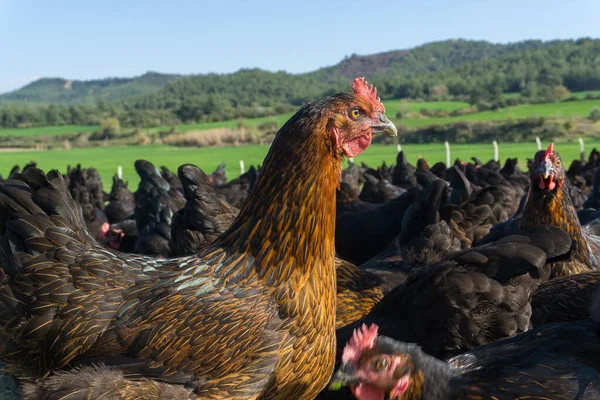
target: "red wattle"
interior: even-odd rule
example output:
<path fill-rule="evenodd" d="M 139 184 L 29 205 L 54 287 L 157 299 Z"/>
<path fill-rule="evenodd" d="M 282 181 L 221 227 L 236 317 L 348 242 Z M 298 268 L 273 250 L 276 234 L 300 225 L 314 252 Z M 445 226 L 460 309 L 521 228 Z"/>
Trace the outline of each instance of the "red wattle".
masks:
<path fill-rule="evenodd" d="M 541 177 L 538 183 L 538 187 L 542 190 L 546 189 L 545 188 L 545 183 L 543 179 Z"/>
<path fill-rule="evenodd" d="M 549 179 L 549 181 L 548 186 L 549 190 L 553 190 L 554 189 L 556 185 L 554 181 L 553 180 L 553 176 L 551 175 Z"/>
<path fill-rule="evenodd" d="M 392 391 L 390 394 L 390 397 L 394 397 L 402 395 L 407 389 L 409 384 L 410 378 L 408 375 L 402 378 L 397 382 L 396 386 Z"/>
<path fill-rule="evenodd" d="M 385 396 L 383 390 L 370 386 L 363 383 L 359 383 L 359 384 L 355 386 L 351 386 L 351 391 L 355 397 L 359 400 L 384 400 Z"/>
<path fill-rule="evenodd" d="M 356 157 L 364 151 L 370 145 L 372 137 L 370 130 L 361 136 L 357 136 L 343 142 L 341 146 L 343 150 L 345 155 L 350 158 Z"/>

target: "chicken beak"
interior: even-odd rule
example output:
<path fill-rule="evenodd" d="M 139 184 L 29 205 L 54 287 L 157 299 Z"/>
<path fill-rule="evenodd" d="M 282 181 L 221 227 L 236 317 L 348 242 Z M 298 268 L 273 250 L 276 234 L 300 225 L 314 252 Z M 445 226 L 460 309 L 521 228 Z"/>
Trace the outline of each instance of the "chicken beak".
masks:
<path fill-rule="evenodd" d="M 538 170 L 538 172 L 544 179 L 548 179 L 548 178 L 553 172 L 553 166 L 551 161 L 544 161 Z"/>
<path fill-rule="evenodd" d="M 394 123 L 389 120 L 385 114 L 379 113 L 377 118 L 377 122 L 371 125 L 372 133 L 376 134 L 380 133 L 392 136 L 397 136 L 398 131 Z"/>
<path fill-rule="evenodd" d="M 352 367 L 348 365 L 342 365 L 335 374 L 332 378 L 329 385 L 329 390 L 339 390 L 343 387 L 348 386 L 359 383 L 359 379 L 355 375 Z"/>

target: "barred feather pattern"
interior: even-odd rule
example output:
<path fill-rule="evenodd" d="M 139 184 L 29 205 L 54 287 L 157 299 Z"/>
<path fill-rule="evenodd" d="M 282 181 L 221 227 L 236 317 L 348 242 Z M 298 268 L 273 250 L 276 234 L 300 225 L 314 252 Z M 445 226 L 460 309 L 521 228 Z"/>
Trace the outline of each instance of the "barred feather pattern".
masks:
<path fill-rule="evenodd" d="M 569 196 L 565 191 L 564 186 L 560 186 L 554 191 L 546 191 L 542 192 L 531 189 L 520 223 L 521 232 L 538 225 L 553 225 L 561 228 L 570 234 L 577 246 L 572 260 L 552 263 L 552 277 L 571 275 L 590 271 L 598 269 L 598 262 L 595 255 L 600 253 L 600 245 L 591 237 L 584 232 L 579 222 L 576 211 Z"/>
<path fill-rule="evenodd" d="M 43 173 L 35 168 L 0 185 L 0 231 L 3 250 L 10 260 L 4 271 L 13 279 L 2 293 L 12 299 L 9 307 L 0 311 L 0 321 L 8 338 L 0 349 L 0 357 L 22 375 L 39 377 L 72 367 L 101 363 L 126 372 L 128 378 L 142 379 L 155 377 L 164 382 L 191 386 L 196 396 L 203 399 L 312 399 L 327 384 L 334 367 L 336 290 L 334 253 L 335 193 L 341 176 L 340 155 L 326 129 L 337 110 L 345 110 L 355 97 L 346 93 L 308 104 L 286 123 L 275 139 L 254 190 L 232 226 L 210 246 L 197 255 L 175 259 L 158 259 L 121 254 L 104 249 L 86 233 L 81 217 L 58 172 Z"/>
<path fill-rule="evenodd" d="M 366 316 L 372 309 L 384 296 L 390 289 L 380 277 L 368 271 L 365 271 L 346 261 L 336 258 L 336 278 L 337 282 L 336 313 L 336 329 L 346 326 Z"/>
<path fill-rule="evenodd" d="M 591 271 L 578 274 L 563 276 L 552 279 L 544 283 L 537 289 L 532 298 L 532 315 L 531 320 L 534 326 L 538 326 L 550 323 L 574 321 L 588 319 L 590 316 L 590 306 L 595 295 L 600 289 L 600 271 Z"/>
<path fill-rule="evenodd" d="M 68 372 L 60 372 L 48 378 L 34 382 L 29 382 L 24 385 L 23 396 L 24 400 L 85 400 L 94 399 L 127 400 L 159 400 L 163 399 L 178 400 L 192 399 L 197 398 L 191 392 L 182 386 L 163 383 L 151 380 L 141 380 L 137 381 L 126 379 L 120 371 L 102 365 L 79 368 Z"/>
<path fill-rule="evenodd" d="M 551 144 L 546 151 L 538 151 L 530 170 L 530 187 L 528 197 L 519 226 L 521 232 L 538 225 L 553 225 L 561 228 L 570 234 L 575 243 L 576 248 L 572 259 L 565 261 L 553 263 L 551 278 L 597 270 L 599 266 L 597 256 L 600 252 L 600 237 L 591 234 L 582 229 L 577 213 L 567 189 L 565 172 L 559 155 Z M 552 162 L 551 178 L 556 181 L 554 189 L 548 189 L 545 185 L 539 187 L 539 170 L 541 163 Z"/>

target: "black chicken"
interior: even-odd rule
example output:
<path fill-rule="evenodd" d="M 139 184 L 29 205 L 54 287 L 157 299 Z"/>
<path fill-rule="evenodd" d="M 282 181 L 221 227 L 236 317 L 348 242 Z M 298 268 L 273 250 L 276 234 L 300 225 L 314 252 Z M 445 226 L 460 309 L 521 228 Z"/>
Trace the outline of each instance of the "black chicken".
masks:
<path fill-rule="evenodd" d="M 418 189 L 414 188 L 392 200 L 381 204 L 375 204 L 364 201 L 355 196 L 350 186 L 342 181 L 340 189 L 337 193 L 336 210 L 336 251 L 339 257 L 358 265 L 365 262 L 386 248 L 402 230 L 402 220 L 405 212 L 419 197 Z"/>
<path fill-rule="evenodd" d="M 133 193 L 130 192 L 128 188 L 128 182 L 125 182 L 115 174 L 113 177 L 113 183 L 111 191 L 109 195 L 109 201 L 104 210 L 108 220 L 108 222 L 112 224 L 120 222 L 133 216 L 135 208 L 135 201 Z"/>
<path fill-rule="evenodd" d="M 391 400 L 435 400 L 484 399 L 496 400 L 533 399 L 600 399 L 600 366 L 598 362 L 600 343 L 597 324 L 591 320 L 578 322 L 545 325 L 515 337 L 477 348 L 444 362 L 425 354 L 418 345 L 395 341 L 391 338 L 378 335 L 378 327 L 374 325 L 358 328 L 343 350 L 342 364 L 334 376 L 329 387 L 335 390 L 348 385 L 353 395 L 359 400 L 374 400 L 387 398 Z M 330 393 L 320 395 L 319 399 L 336 399 L 351 398 L 349 394 L 337 396 Z"/>
<path fill-rule="evenodd" d="M 181 194 L 170 186 L 153 164 L 144 160 L 136 160 L 135 169 L 141 179 L 138 189 L 134 195 L 136 201 L 135 216 L 139 237 L 135 247 L 135 253 L 155 256 L 166 257 L 169 253 L 169 243 L 171 236 L 171 224 L 173 214 L 185 205 L 185 200 Z"/>
<path fill-rule="evenodd" d="M 392 183 L 396 186 L 408 189 L 417 185 L 417 180 L 415 174 L 415 169 L 408 161 L 403 151 L 399 151 L 397 155 L 396 164 L 393 170 L 392 177 Z"/>
<path fill-rule="evenodd" d="M 444 357 L 526 331 L 531 328 L 531 295 L 550 274 L 548 262 L 570 256 L 572 249 L 572 241 L 567 233 L 558 228 L 550 226 L 538 226 L 522 235 L 511 236 L 497 242 L 449 255 L 439 262 L 414 270 L 405 282 L 387 294 L 363 320 L 338 331 L 338 343 L 343 343 L 349 339 L 353 328 L 363 323 L 377 323 L 383 333 L 398 340 L 418 343 L 430 354 Z"/>
<path fill-rule="evenodd" d="M 182 184 L 187 201 L 184 207 L 174 214 L 171 229 L 170 249 L 173 256 L 181 256 L 194 254 L 206 247 L 229 228 L 239 212 L 237 208 L 230 205 L 219 197 L 210 183 L 209 179 L 201 169 L 191 164 L 185 164 L 178 168 L 179 179 Z"/>

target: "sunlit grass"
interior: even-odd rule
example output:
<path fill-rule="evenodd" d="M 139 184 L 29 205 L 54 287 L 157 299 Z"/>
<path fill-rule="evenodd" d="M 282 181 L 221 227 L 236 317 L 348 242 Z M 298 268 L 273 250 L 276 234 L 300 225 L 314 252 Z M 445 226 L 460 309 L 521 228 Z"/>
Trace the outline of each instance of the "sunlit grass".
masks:
<path fill-rule="evenodd" d="M 247 146 L 212 148 L 188 148 L 164 146 L 139 146 L 117 147 L 43 151 L 10 152 L 0 153 L 0 171 L 5 177 L 13 165 L 18 164 L 22 166 L 32 160 L 38 161 L 38 166 L 45 170 L 56 169 L 65 171 L 68 164 L 74 165 L 80 163 L 85 167 L 96 167 L 102 176 L 106 191 L 110 188 L 111 180 L 120 164 L 123 168 L 124 178 L 130 182 L 130 188 L 135 189 L 139 179 L 133 167 L 134 160 L 145 159 L 154 163 L 158 166 L 163 165 L 175 171 L 180 164 L 189 163 L 197 165 L 208 173 L 212 172 L 223 160 L 226 164 L 229 179 L 239 176 L 240 168 L 239 161 L 244 160 L 246 169 L 251 165 L 261 165 L 269 147 L 260 145 Z M 445 149 L 442 143 L 434 144 L 407 144 L 402 147 L 411 163 L 415 163 L 420 154 L 432 164 L 439 161 L 445 161 Z M 384 161 L 389 165 L 395 163 L 397 151 L 395 145 L 379 145 L 375 144 L 354 160 L 358 163 L 363 162 L 373 166 L 379 165 Z M 459 158 L 466 161 L 475 155 L 485 162 L 493 157 L 493 148 L 491 144 L 451 145 L 451 159 Z M 535 142 L 525 143 L 500 143 L 499 154 L 501 161 L 509 157 L 518 157 L 522 164 L 536 152 Z M 575 143 L 556 144 L 556 149 L 568 163 L 579 156 L 579 145 Z M 586 144 L 588 151 L 595 146 L 600 147 L 600 141 L 588 141 Z"/>

